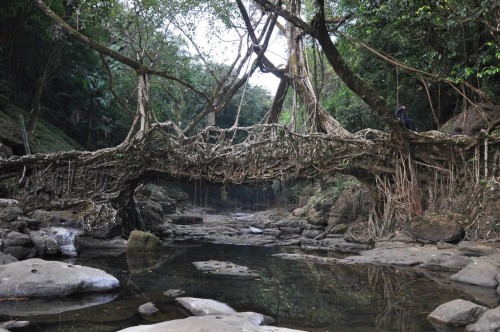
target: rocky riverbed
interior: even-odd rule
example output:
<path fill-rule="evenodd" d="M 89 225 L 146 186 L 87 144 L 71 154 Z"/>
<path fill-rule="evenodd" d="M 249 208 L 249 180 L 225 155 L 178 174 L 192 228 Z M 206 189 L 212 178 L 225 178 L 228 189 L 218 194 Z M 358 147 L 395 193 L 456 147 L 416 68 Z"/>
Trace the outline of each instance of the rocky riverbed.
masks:
<path fill-rule="evenodd" d="M 50 262 L 35 258 L 74 257 L 88 250 L 97 250 L 119 254 L 129 249 L 129 267 L 136 273 L 144 272 L 144 252 L 161 253 L 162 247 L 180 241 L 196 241 L 249 246 L 282 246 L 297 248 L 297 252 L 284 253 L 276 255 L 279 259 L 326 265 L 379 265 L 409 268 L 440 283 L 451 285 L 467 294 L 483 307 L 472 321 L 454 317 L 448 320 L 442 318 L 442 313 L 432 322 L 436 324 L 454 324 L 458 321 L 467 321 L 468 331 L 491 331 L 480 320 L 490 322 L 496 313 L 500 290 L 500 244 L 495 241 L 460 241 L 464 228 L 457 220 L 460 216 L 441 216 L 430 213 L 426 217 L 413 220 L 403 232 L 396 232 L 391 237 L 376 243 L 372 241 L 357 242 L 346 232 L 351 225 L 366 217 L 366 208 L 354 208 L 364 202 L 363 190 L 356 190 L 345 198 L 340 197 L 335 203 L 325 197 L 292 211 L 284 208 L 256 212 L 214 213 L 201 209 L 183 208 L 181 213 L 176 207 L 176 202 L 157 193 L 150 192 L 140 202 L 148 232 L 136 234 L 127 240 L 120 236 L 109 238 L 97 238 L 89 235 L 81 225 L 81 216 L 73 211 L 50 211 L 38 210 L 24 216 L 18 201 L 7 199 L 0 200 L 0 275 L 3 281 L 0 285 L 0 293 L 3 299 L 50 297 L 64 289 L 63 294 L 112 290 L 119 286 L 118 280 L 102 271 L 70 264 Z M 235 277 L 256 278 L 255 272 L 231 262 L 207 261 L 196 263 L 201 272 L 214 274 L 233 273 Z M 218 320 L 219 326 L 209 318 L 184 320 L 169 324 L 177 328 L 183 324 L 193 327 L 194 321 L 202 325 L 210 324 L 223 328 L 224 324 L 251 324 L 249 331 L 274 331 L 248 321 L 247 316 L 231 314 Z M 490 205 L 486 212 L 486 222 L 496 224 L 499 212 Z M 447 310 L 452 312 L 464 306 L 461 301 L 447 306 Z M 96 303 L 114 300 L 112 295 L 99 298 Z M 327 253 L 336 253 L 333 257 Z"/>

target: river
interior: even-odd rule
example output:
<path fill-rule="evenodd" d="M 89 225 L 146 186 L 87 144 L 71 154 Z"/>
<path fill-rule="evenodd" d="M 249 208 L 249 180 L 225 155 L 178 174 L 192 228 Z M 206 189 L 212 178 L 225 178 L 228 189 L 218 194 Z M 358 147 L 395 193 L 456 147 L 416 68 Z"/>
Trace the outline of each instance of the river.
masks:
<path fill-rule="evenodd" d="M 417 331 L 435 331 L 426 318 L 427 314 L 443 303 L 457 298 L 471 299 L 448 285 L 437 283 L 410 269 L 397 269 L 389 267 L 330 265 L 291 261 L 273 257 L 273 253 L 296 252 L 300 249 L 280 247 L 261 247 L 179 242 L 165 248 L 164 255 L 156 259 L 149 257 L 141 259 L 128 260 L 125 254 L 108 256 L 95 252 L 87 252 L 70 262 L 99 268 L 112 274 L 120 280 L 122 287 L 118 293 L 53 300 L 5 302 L 0 303 L 0 322 L 11 319 L 28 320 L 33 323 L 26 331 L 114 331 L 131 326 L 186 317 L 173 298 L 163 295 L 166 290 L 179 289 L 185 292 L 184 296 L 214 299 L 228 304 L 238 311 L 256 311 L 277 319 L 275 325 L 314 332 Z M 207 275 L 197 271 L 192 262 L 212 259 L 231 262 L 248 267 L 259 272 L 259 278 L 251 279 Z M 160 311 L 156 316 L 145 319 L 136 312 L 139 305 L 152 301 Z M 322 255 L 334 255 L 323 251 Z M 42 308 L 50 308 L 49 313 Z"/>

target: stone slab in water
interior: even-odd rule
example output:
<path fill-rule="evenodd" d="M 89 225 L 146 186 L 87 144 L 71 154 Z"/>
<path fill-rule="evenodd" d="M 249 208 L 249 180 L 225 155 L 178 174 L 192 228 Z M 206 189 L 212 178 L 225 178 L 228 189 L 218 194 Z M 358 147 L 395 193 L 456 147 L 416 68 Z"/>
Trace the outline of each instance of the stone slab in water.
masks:
<path fill-rule="evenodd" d="M 213 315 L 198 317 L 190 317 L 183 319 L 174 320 L 152 325 L 130 327 L 117 332 L 153 332 L 176 331 L 203 332 L 233 332 L 237 331 L 254 332 L 303 332 L 305 331 L 271 326 L 261 326 L 253 324 L 244 313 L 239 314 L 227 315 Z"/>
<path fill-rule="evenodd" d="M 0 297 L 8 298 L 25 297 L 56 297 L 79 293 L 105 291 L 115 289 L 119 287 L 119 282 L 116 278 L 101 270 L 93 268 L 53 261 L 45 261 L 41 259 L 31 259 L 23 261 L 16 262 L 0 266 Z"/>
<path fill-rule="evenodd" d="M 489 287 L 494 288 L 498 286 L 497 274 L 499 273 L 499 268 L 496 266 L 488 262 L 476 261 L 471 263 L 461 270 L 455 274 L 450 277 L 450 280 L 479 286 L 484 287 Z"/>
<path fill-rule="evenodd" d="M 204 299 L 189 297 L 180 297 L 175 299 L 178 303 L 192 314 L 196 316 L 215 315 L 229 315 L 237 313 L 235 310 L 226 304 L 221 302 L 209 299 Z"/>
<path fill-rule="evenodd" d="M 231 262 L 227 262 L 213 260 L 205 261 L 192 262 L 198 270 L 205 272 L 204 273 L 216 275 L 223 275 L 235 277 L 250 278 L 255 278 L 259 277 L 258 273 L 252 270 L 247 267 L 235 264 Z"/>

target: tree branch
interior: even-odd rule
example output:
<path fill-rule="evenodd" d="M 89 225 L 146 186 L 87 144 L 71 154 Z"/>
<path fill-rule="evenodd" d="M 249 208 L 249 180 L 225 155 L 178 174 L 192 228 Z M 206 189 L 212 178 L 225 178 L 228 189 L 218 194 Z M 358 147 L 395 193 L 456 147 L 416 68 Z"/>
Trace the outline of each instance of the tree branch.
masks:
<path fill-rule="evenodd" d="M 141 63 L 123 55 L 99 43 L 77 31 L 68 24 L 60 17 L 56 14 L 47 6 L 46 6 L 42 0 L 32 0 L 35 5 L 47 16 L 61 28 L 66 31 L 69 35 L 85 45 L 95 50 L 99 53 L 114 59 L 132 68 L 139 74 L 147 74 L 154 75 L 175 81 L 198 94 L 207 101 L 207 103 L 213 107 L 211 101 L 206 94 L 179 78 L 170 75 L 163 71 L 154 70 L 141 64 Z"/>

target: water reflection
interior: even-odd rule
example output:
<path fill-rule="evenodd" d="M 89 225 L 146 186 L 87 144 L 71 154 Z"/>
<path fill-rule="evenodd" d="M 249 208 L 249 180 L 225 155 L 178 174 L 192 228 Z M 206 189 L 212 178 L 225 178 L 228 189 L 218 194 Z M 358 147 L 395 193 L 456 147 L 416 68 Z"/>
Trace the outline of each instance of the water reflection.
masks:
<path fill-rule="evenodd" d="M 19 316 L 23 317 L 28 316 L 44 315 L 59 314 L 68 311 L 79 310 L 85 308 L 110 302 L 117 298 L 119 294 L 90 294 L 92 295 L 77 296 L 61 298 L 47 299 L 37 299 L 17 301 L 10 301 L 0 302 L 0 311 L 1 315 Z"/>
<path fill-rule="evenodd" d="M 386 267 L 322 265 L 311 262 L 291 261 L 271 256 L 275 253 L 292 251 L 291 249 L 207 244 L 193 246 L 184 243 L 165 249 L 165 255 L 158 260 L 128 261 L 124 255 L 112 258 L 88 256 L 79 257 L 77 263 L 102 269 L 116 276 L 124 286 L 115 301 L 101 305 L 67 312 L 56 315 L 45 314 L 32 317 L 40 331 L 80 330 L 91 331 L 114 331 L 129 326 L 184 317 L 172 298 L 163 294 L 168 289 L 179 289 L 185 291 L 185 296 L 215 299 L 227 303 L 239 311 L 255 311 L 274 317 L 280 326 L 318 332 L 337 331 L 435 331 L 426 318 L 427 314 L 442 303 L 458 298 L 469 299 L 466 295 L 448 285 L 440 285 L 411 270 L 398 270 Z M 243 265 L 259 273 L 259 279 L 241 279 L 209 275 L 197 271 L 191 262 L 211 259 Z M 138 306 L 150 301 L 154 303 L 161 313 L 145 321 L 137 312 Z M 3 313 L 0 321 L 15 318 L 25 319 L 22 314 Z"/>

